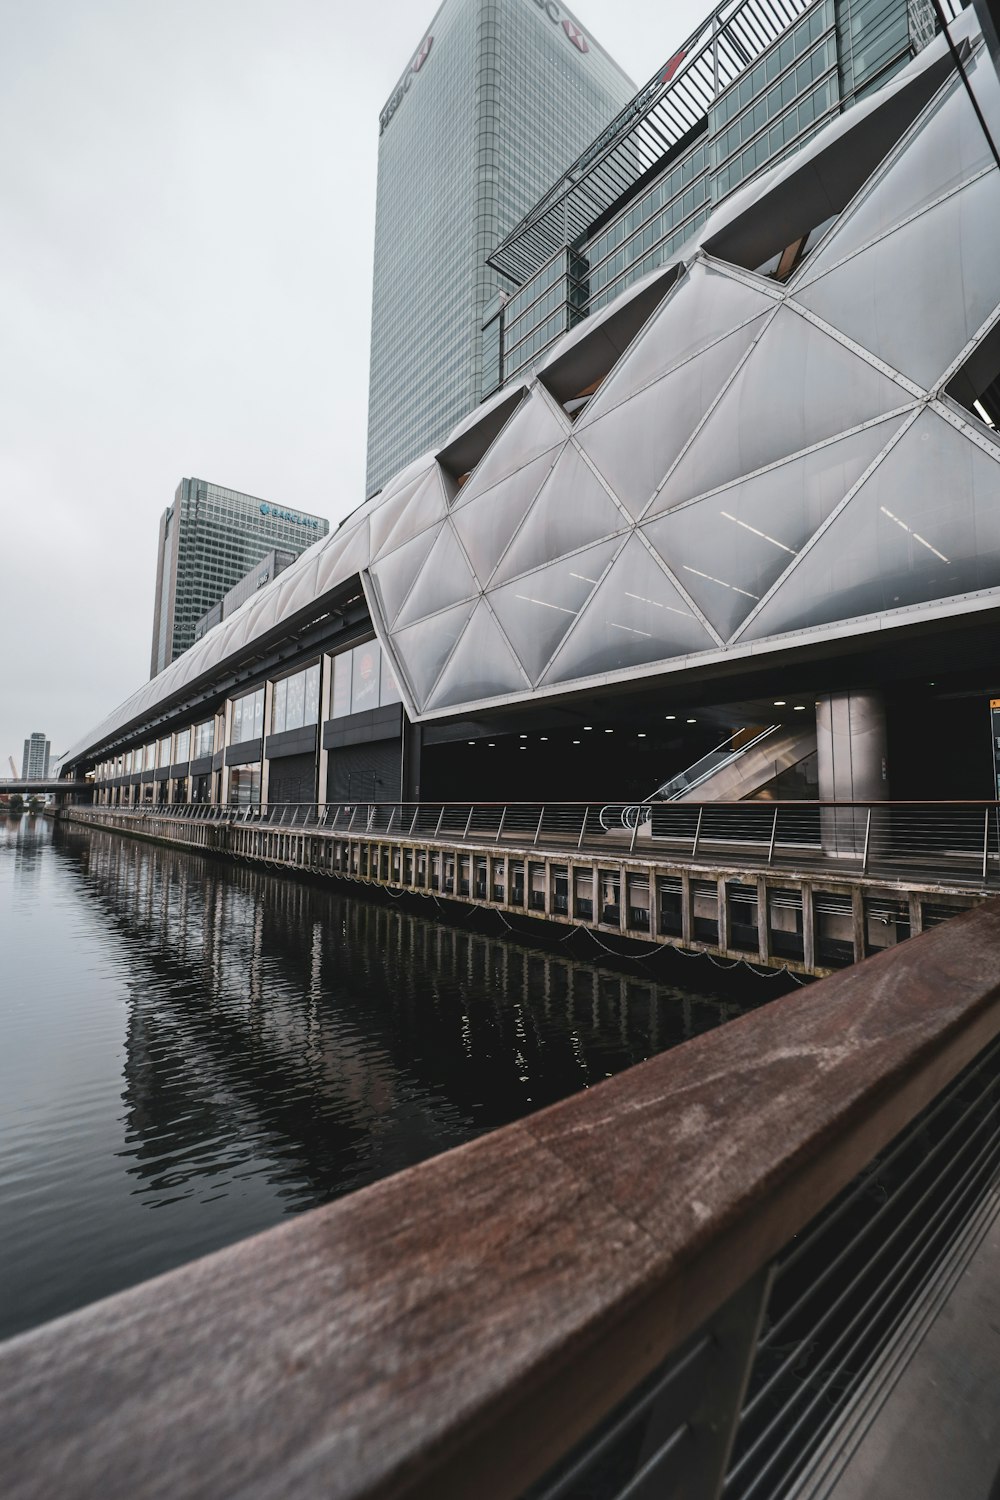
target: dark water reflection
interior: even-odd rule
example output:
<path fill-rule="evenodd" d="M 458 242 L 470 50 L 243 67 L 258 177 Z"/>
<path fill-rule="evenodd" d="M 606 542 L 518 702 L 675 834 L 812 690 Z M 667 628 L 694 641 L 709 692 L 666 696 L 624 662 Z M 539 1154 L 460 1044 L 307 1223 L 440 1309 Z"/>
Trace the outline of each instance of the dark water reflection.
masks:
<path fill-rule="evenodd" d="M 700 965 L 671 954 L 626 971 L 435 920 L 378 902 L 117 837 L 28 819 L 0 826 L 0 1337 L 14 1333 L 349 1191 L 574 1092 L 778 994 L 780 982 L 720 977 L 714 993 L 678 987 L 676 981 L 706 984 Z"/>

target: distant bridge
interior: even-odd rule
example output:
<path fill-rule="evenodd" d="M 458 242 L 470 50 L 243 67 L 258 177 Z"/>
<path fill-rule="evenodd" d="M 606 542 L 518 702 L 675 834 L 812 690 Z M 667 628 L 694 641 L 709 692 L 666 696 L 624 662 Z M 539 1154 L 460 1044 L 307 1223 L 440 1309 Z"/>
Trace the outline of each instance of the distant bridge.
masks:
<path fill-rule="evenodd" d="M 0 796 L 19 794 L 60 794 L 93 791 L 95 783 L 85 780 L 38 778 L 0 778 Z"/>

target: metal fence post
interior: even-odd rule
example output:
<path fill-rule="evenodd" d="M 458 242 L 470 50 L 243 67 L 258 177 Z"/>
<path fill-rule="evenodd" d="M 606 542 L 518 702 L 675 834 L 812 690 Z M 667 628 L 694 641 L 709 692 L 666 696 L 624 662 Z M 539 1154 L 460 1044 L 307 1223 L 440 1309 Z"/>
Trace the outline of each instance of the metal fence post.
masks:
<path fill-rule="evenodd" d="M 701 831 L 704 807 L 700 806 L 698 812 L 698 818 L 693 842 L 691 855 L 692 859 L 696 857 Z"/>

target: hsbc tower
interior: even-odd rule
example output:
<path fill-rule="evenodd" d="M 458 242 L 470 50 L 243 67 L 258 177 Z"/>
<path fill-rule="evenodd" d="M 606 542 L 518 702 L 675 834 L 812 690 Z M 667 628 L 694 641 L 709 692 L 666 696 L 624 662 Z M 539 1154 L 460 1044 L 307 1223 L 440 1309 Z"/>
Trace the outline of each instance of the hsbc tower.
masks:
<path fill-rule="evenodd" d="M 580 142 L 592 139 L 634 94 L 634 84 L 559 0 L 445 0 L 405 59 L 403 70 L 380 113 L 366 494 L 371 494 L 411 459 L 421 455 L 482 397 L 481 330 L 484 309 L 508 284 L 485 263 L 489 253 L 579 152 Z"/>

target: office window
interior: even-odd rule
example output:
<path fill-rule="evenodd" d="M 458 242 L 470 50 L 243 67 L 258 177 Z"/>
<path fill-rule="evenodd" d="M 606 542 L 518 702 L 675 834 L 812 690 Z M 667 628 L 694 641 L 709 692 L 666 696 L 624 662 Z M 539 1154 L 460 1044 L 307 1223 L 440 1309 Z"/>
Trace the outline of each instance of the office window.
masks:
<path fill-rule="evenodd" d="M 214 747 L 214 720 L 209 720 L 196 726 L 194 733 L 194 757 L 197 758 L 212 754 Z"/>
<path fill-rule="evenodd" d="M 187 762 L 190 758 L 190 748 L 191 734 L 190 730 L 186 729 L 177 733 L 175 740 L 174 761 L 179 764 Z"/>

